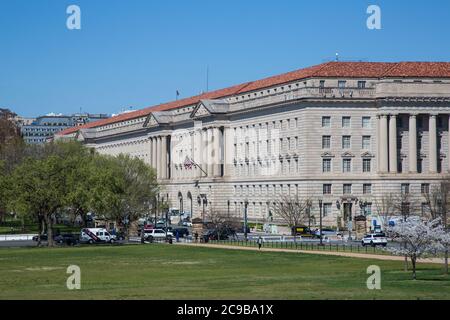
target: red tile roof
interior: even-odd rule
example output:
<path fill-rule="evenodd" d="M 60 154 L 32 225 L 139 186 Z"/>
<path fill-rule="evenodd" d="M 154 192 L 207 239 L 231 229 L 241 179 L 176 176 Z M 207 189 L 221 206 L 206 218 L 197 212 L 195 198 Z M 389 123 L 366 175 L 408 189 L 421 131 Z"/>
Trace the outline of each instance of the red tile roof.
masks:
<path fill-rule="evenodd" d="M 193 105 L 204 99 L 214 99 L 221 98 L 267 88 L 272 86 L 313 77 L 317 77 L 332 78 L 336 77 L 355 78 L 374 78 L 397 77 L 419 77 L 442 78 L 450 78 L 450 62 L 402 62 L 396 63 L 374 62 L 329 62 L 326 63 L 270 77 L 260 80 L 249 82 L 183 99 L 162 104 L 150 107 L 140 110 L 119 115 L 114 117 L 89 123 L 80 127 L 69 128 L 58 133 L 58 135 L 67 135 L 75 132 L 82 128 L 93 128 L 150 115 L 149 114 L 154 111 L 161 111 L 174 109 L 183 107 Z"/>

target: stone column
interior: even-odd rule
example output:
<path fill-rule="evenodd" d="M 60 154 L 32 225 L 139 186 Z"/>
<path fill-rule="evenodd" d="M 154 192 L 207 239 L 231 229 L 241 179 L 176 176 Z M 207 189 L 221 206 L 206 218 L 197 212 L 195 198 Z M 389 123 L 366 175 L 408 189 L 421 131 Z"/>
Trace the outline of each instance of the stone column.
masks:
<path fill-rule="evenodd" d="M 436 114 L 430 114 L 429 119 L 429 172 L 432 173 L 436 173 L 437 171 L 437 137 L 436 118 Z"/>
<path fill-rule="evenodd" d="M 207 142 L 208 148 L 207 159 L 207 163 L 208 171 L 207 169 L 208 177 L 210 177 L 214 176 L 214 157 L 213 134 L 213 128 L 208 128 L 207 131 Z"/>
<path fill-rule="evenodd" d="M 412 173 L 417 173 L 417 157 L 418 159 L 417 150 L 417 115 L 412 113 L 409 117 L 409 172 Z"/>
<path fill-rule="evenodd" d="M 232 136 L 232 132 L 231 128 L 225 127 L 224 130 L 223 146 L 224 154 L 224 176 L 226 176 L 230 175 L 233 161 L 233 149 L 234 141 Z"/>
<path fill-rule="evenodd" d="M 152 166 L 157 173 L 157 139 L 154 137 L 151 138 L 152 142 Z"/>
<path fill-rule="evenodd" d="M 167 158 L 168 160 L 167 153 L 167 136 L 163 136 L 162 138 L 161 136 L 161 179 L 167 179 L 168 175 L 167 176 L 168 167 Z"/>
<path fill-rule="evenodd" d="M 213 176 L 217 177 L 220 176 L 220 167 L 221 149 L 220 144 L 222 139 L 221 138 L 221 132 L 219 128 L 215 127 L 213 128 L 212 129 L 212 141 L 213 149 L 212 153 L 213 171 Z"/>
<path fill-rule="evenodd" d="M 152 150 L 152 140 L 153 139 L 149 138 L 149 155 L 150 153 L 149 160 L 149 165 L 152 166 L 153 148 Z"/>
<path fill-rule="evenodd" d="M 388 126 L 387 115 L 381 115 L 380 118 L 380 172 L 385 173 L 389 172 L 388 171 L 388 142 L 387 144 L 388 136 Z"/>
<path fill-rule="evenodd" d="M 448 161 L 448 170 L 450 173 L 450 115 L 449 113 L 448 129 L 448 151 L 447 155 Z"/>
<path fill-rule="evenodd" d="M 202 163 L 202 152 L 203 144 L 202 135 L 202 131 L 201 126 L 200 128 L 196 128 L 194 132 L 194 147 L 193 145 L 194 151 L 193 159 L 197 164 L 197 165 L 203 168 Z M 196 168 L 195 171 L 195 176 L 197 177 L 201 177 L 203 173 L 200 169 L 201 168 Z"/>
<path fill-rule="evenodd" d="M 203 130 L 202 131 L 202 145 L 201 160 L 202 158 L 201 165 L 204 172 L 208 173 L 208 151 L 209 147 L 208 144 L 208 140 L 207 129 Z M 203 172 L 202 171 L 202 176 L 206 176 L 208 175 Z"/>
<path fill-rule="evenodd" d="M 396 120 L 397 122 L 397 117 L 395 114 L 391 115 L 390 114 L 389 127 L 389 172 L 392 173 L 397 173 L 398 166 L 397 163 L 397 125 Z"/>
<path fill-rule="evenodd" d="M 377 151 L 376 155 L 377 161 L 377 171 L 379 172 L 381 171 L 380 168 L 381 163 L 380 158 L 380 150 L 381 152 L 380 144 L 381 140 L 380 139 L 380 116 L 377 115 L 376 118 L 376 135 Z"/>
<path fill-rule="evenodd" d="M 157 146 L 156 159 L 157 177 L 159 179 L 161 179 L 161 137 L 156 137 Z"/>

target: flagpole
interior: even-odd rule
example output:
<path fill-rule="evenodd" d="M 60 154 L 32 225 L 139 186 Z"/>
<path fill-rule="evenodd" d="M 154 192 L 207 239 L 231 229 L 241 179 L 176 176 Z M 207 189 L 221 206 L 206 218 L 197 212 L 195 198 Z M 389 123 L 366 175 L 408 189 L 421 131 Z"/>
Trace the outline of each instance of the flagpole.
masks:
<path fill-rule="evenodd" d="M 208 174 L 203 170 L 201 166 L 195 162 L 192 158 L 187 158 L 196 166 L 206 175 Z"/>

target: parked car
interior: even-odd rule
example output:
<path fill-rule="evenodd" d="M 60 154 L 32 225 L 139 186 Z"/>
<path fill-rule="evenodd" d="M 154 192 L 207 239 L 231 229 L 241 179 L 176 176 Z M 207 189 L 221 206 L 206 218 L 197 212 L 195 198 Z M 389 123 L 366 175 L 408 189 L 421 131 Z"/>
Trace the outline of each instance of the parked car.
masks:
<path fill-rule="evenodd" d="M 116 232 L 115 234 L 111 234 L 111 237 L 117 241 L 124 240 L 125 240 L 126 236 L 124 232 Z"/>
<path fill-rule="evenodd" d="M 188 221 L 184 221 L 180 224 L 184 227 L 192 227 L 192 223 Z"/>
<path fill-rule="evenodd" d="M 116 240 L 115 236 L 111 236 L 111 235 L 106 229 L 102 228 L 86 228 L 81 230 L 80 238 L 80 242 L 85 243 L 93 244 L 94 243 L 106 243 L 104 242 L 114 243 Z"/>
<path fill-rule="evenodd" d="M 186 228 L 174 228 L 176 229 L 172 229 L 172 231 L 171 231 L 175 236 L 178 231 L 179 237 L 182 237 L 189 236 L 189 230 Z"/>
<path fill-rule="evenodd" d="M 47 241 L 48 239 L 48 235 L 46 234 L 42 234 L 41 237 L 41 241 Z M 33 236 L 32 240 L 37 242 L 39 239 L 39 235 L 35 236 Z"/>
<path fill-rule="evenodd" d="M 73 234 L 61 234 L 54 237 L 54 241 L 60 244 L 71 245 L 75 245 L 79 243 L 79 235 Z"/>
<path fill-rule="evenodd" d="M 235 231 L 230 229 L 225 229 L 227 228 L 223 229 L 218 232 L 219 230 L 215 229 L 211 229 L 206 231 L 203 235 L 204 240 L 227 240 L 230 236 L 234 236 L 235 235 Z"/>
<path fill-rule="evenodd" d="M 169 237 L 173 237 L 173 235 L 171 232 L 167 232 L 167 233 L 162 229 L 152 229 L 150 230 L 145 230 L 144 233 L 144 239 L 151 242 L 154 240 L 160 240 L 165 239 Z"/>
<path fill-rule="evenodd" d="M 338 232 L 332 229 L 324 228 L 322 230 L 322 237 L 325 237 L 336 236 L 340 235 L 340 233 L 336 233 Z M 313 232 L 313 237 L 318 238 L 320 238 L 320 229 L 318 229 Z"/>
<path fill-rule="evenodd" d="M 384 234 L 380 233 L 381 234 L 369 234 L 365 235 L 361 242 L 362 246 L 365 247 L 363 246 L 369 245 L 374 247 L 378 245 L 385 247 L 387 246 L 387 240 Z"/>
<path fill-rule="evenodd" d="M 310 229 L 309 227 L 305 226 L 296 226 L 292 228 L 292 236 L 310 237 L 313 237 L 314 235 L 314 234 Z"/>

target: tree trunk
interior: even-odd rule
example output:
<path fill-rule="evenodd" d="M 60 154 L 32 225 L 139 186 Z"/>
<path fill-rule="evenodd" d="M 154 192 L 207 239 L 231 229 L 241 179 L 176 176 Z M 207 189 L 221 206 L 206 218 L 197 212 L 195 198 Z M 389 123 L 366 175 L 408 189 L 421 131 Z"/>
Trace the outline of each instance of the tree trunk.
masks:
<path fill-rule="evenodd" d="M 49 247 L 53 247 L 54 246 L 53 235 L 53 221 L 51 216 L 47 216 L 45 220 L 46 220 L 47 229 L 48 245 Z"/>
<path fill-rule="evenodd" d="M 448 269 L 448 249 L 445 250 L 444 266 L 444 271 L 447 276 L 449 274 Z"/>
<path fill-rule="evenodd" d="M 404 271 L 407 272 L 408 270 L 408 256 L 405 255 L 404 260 Z M 404 243 L 404 247 L 406 250 L 407 246 L 407 244 L 405 241 Z"/>
<path fill-rule="evenodd" d="M 41 245 L 41 238 L 44 232 L 44 222 L 41 216 L 38 217 L 39 230 L 37 245 L 39 248 Z"/>
<path fill-rule="evenodd" d="M 414 256 L 412 257 L 411 258 L 412 266 L 413 276 L 413 280 L 416 280 L 416 257 Z"/>

